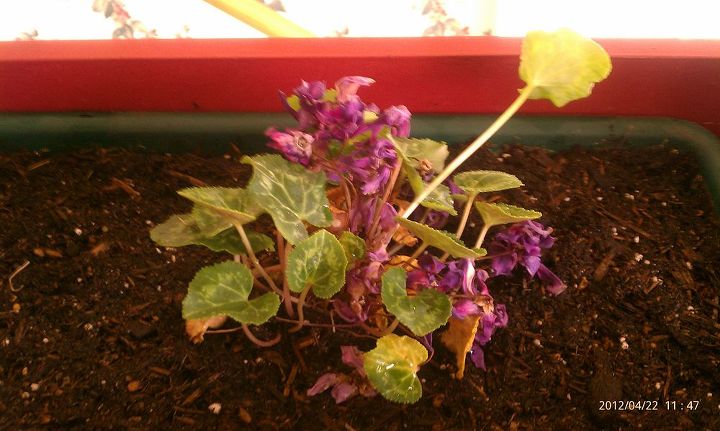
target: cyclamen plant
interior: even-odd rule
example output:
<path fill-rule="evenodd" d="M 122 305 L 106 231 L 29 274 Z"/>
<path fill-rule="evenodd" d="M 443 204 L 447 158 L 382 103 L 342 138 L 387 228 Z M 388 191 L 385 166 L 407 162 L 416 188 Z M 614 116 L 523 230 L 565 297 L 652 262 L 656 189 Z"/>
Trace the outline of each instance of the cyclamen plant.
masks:
<path fill-rule="evenodd" d="M 566 286 L 541 260 L 542 251 L 553 246 L 552 230 L 535 221 L 542 213 L 507 204 L 486 202 L 483 195 L 524 185 L 517 177 L 500 171 L 479 170 L 450 175 L 519 109 L 526 99 L 549 98 L 557 107 L 590 94 L 593 84 L 607 77 L 612 65 L 601 46 L 570 31 L 564 29 L 554 33 L 531 32 L 523 42 L 520 75 L 527 84 L 511 107 L 484 133 L 446 167 L 447 147 L 445 143 L 410 137 L 410 113 L 404 105 L 381 109 L 360 99 L 357 89 L 375 82 L 370 78 L 355 76 L 342 78 L 330 89 L 321 82 L 304 82 L 281 101 L 298 122 L 297 128 L 266 131 L 272 147 L 281 155 L 262 154 L 241 159 L 254 169 L 247 188 L 202 187 L 179 190 L 179 194 L 193 202 L 192 212 L 172 217 L 152 230 L 151 237 L 160 245 L 174 247 L 195 244 L 235 256 L 230 260 L 201 269 L 191 282 L 182 308 L 188 334 L 194 342 L 200 342 L 208 329 L 222 326 L 230 316 L 253 343 L 266 347 L 279 342 L 280 336 L 268 341 L 258 339 L 249 328 L 273 320 L 294 325 L 290 333 L 309 325 L 360 332 L 377 338 L 376 348 L 364 353 L 355 346 L 342 346 L 341 359 L 353 372 L 323 374 L 307 392 L 311 396 L 332 388 L 332 395 L 338 403 L 358 394 L 371 397 L 377 393 L 394 402 L 411 403 L 420 399 L 422 388 L 416 372 L 433 355 L 435 335 L 457 358 L 456 378 L 463 378 L 467 355 L 476 367 L 485 368 L 483 350 L 497 329 L 509 324 L 505 304 L 496 304 L 487 284 L 488 279 L 509 274 L 519 266 L 542 282 L 549 294 L 559 295 Z M 471 248 L 462 241 L 467 219 L 475 207 L 484 223 Z M 275 239 L 250 228 L 261 214 L 269 214 L 274 224 Z M 456 232 L 440 231 L 450 216 L 459 216 Z M 510 226 L 496 233 L 485 250 L 485 238 L 493 226 Z M 257 254 L 268 252 L 272 264 L 262 265 Z M 441 251 L 436 254 L 424 253 L 428 248 Z"/>

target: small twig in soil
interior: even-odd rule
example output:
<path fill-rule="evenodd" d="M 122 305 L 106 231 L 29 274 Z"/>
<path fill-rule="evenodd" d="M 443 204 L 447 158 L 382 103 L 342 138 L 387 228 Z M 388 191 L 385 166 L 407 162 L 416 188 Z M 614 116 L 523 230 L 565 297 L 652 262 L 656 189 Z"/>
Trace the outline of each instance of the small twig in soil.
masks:
<path fill-rule="evenodd" d="M 30 260 L 26 260 L 24 263 L 14 270 L 12 274 L 8 277 L 8 285 L 11 291 L 13 292 L 17 292 L 22 291 L 23 287 L 18 288 L 14 288 L 12 281 L 15 276 L 16 276 L 22 271 L 30 264 Z"/>
<path fill-rule="evenodd" d="M 174 177 L 185 180 L 192 185 L 198 187 L 204 187 L 208 184 L 201 180 L 186 174 L 173 170 L 167 170 L 168 174 Z"/>
<path fill-rule="evenodd" d="M 109 191 L 114 190 L 119 188 L 125 192 L 133 198 L 138 198 L 142 195 L 137 191 L 128 183 L 115 177 L 111 177 L 111 186 L 105 187 L 104 190 Z"/>

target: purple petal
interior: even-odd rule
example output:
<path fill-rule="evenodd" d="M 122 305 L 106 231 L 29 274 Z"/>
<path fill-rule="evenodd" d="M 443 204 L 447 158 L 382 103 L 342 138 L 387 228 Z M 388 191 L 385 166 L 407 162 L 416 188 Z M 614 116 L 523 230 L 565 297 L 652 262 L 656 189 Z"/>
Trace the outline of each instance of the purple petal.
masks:
<path fill-rule="evenodd" d="M 411 113 L 405 106 L 401 105 L 397 106 L 392 106 L 385 110 L 381 119 L 380 120 L 392 128 L 393 136 L 408 137 L 410 133 L 410 123 Z"/>
<path fill-rule="evenodd" d="M 341 103 L 345 102 L 353 98 L 356 94 L 360 86 L 369 86 L 375 82 L 373 79 L 360 76 L 347 76 L 338 80 L 335 85 L 337 92 L 337 100 Z"/>
<path fill-rule="evenodd" d="M 457 301 L 453 306 L 452 311 L 453 316 L 457 318 L 462 320 L 471 315 L 476 315 L 480 314 L 480 310 L 478 306 L 473 301 L 466 299 Z"/>
<path fill-rule="evenodd" d="M 363 354 L 356 346 L 341 346 L 341 358 L 344 363 L 360 371 L 362 375 L 364 375 Z"/>
<path fill-rule="evenodd" d="M 446 264 L 436 257 L 429 254 L 422 254 L 418 259 L 418 263 L 420 267 L 428 273 L 434 275 L 439 273 L 446 268 Z"/>
<path fill-rule="evenodd" d="M 545 289 L 550 293 L 556 296 L 566 290 L 566 286 L 558 276 L 556 275 L 543 264 L 540 264 L 536 275 L 544 284 Z"/>
<path fill-rule="evenodd" d="M 340 404 L 353 396 L 358 393 L 358 389 L 356 385 L 346 382 L 336 383 L 331 392 L 332 397 L 335 399 L 336 404 Z"/>
<path fill-rule="evenodd" d="M 517 256 L 515 253 L 503 255 L 492 257 L 492 267 L 494 271 L 495 275 L 509 275 L 515 267 L 517 263 Z"/>
<path fill-rule="evenodd" d="M 525 256 L 523 259 L 523 265 L 527 270 L 530 276 L 534 276 L 538 270 L 538 269 L 541 264 L 541 260 L 539 256 Z"/>
<path fill-rule="evenodd" d="M 486 370 L 485 360 L 484 355 L 483 349 L 478 345 L 474 344 L 471 351 L 471 360 L 476 367 L 481 369 Z"/>
<path fill-rule="evenodd" d="M 494 324 L 496 328 L 503 328 L 507 326 L 509 319 L 506 308 L 505 304 L 496 304 L 495 307 L 494 313 L 496 317 Z"/>
<path fill-rule="evenodd" d="M 326 390 L 337 383 L 338 379 L 337 375 L 334 373 L 328 373 L 321 375 L 313 386 L 307 390 L 307 396 L 314 396 L 325 391 Z"/>

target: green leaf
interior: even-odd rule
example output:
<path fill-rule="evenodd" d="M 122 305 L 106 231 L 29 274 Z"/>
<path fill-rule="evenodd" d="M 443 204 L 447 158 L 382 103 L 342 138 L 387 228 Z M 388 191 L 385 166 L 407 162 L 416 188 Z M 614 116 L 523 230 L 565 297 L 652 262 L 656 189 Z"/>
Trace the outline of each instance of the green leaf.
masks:
<path fill-rule="evenodd" d="M 319 227 L 329 226 L 333 220 L 325 190 L 326 178 L 324 173 L 309 171 L 300 165 L 289 162 L 278 155 L 260 155 L 252 157 L 245 156 L 241 162 L 253 165 L 253 173 L 248 188 L 258 204 L 270 214 L 276 226 L 285 239 L 294 244 L 306 238 L 308 234 L 303 221 Z"/>
<path fill-rule="evenodd" d="M 200 233 L 194 220 L 191 214 L 185 214 L 181 215 L 173 215 L 166 221 L 156 226 L 150 230 L 150 236 L 153 241 L 159 245 L 167 247 L 180 247 L 188 245 L 195 244 L 200 236 Z"/>
<path fill-rule="evenodd" d="M 429 196 L 424 199 L 420 204 L 425 207 L 446 212 L 454 216 L 458 214 L 454 207 L 452 198 L 450 194 L 449 188 L 441 184 L 431 192 Z M 424 190 L 426 186 L 411 160 L 407 157 L 398 143 L 395 147 L 402 160 L 402 167 L 407 177 L 408 181 L 416 196 Z"/>
<path fill-rule="evenodd" d="M 273 293 L 267 293 L 252 300 L 248 299 L 253 285 L 253 277 L 249 269 L 239 263 L 228 261 L 201 269 L 190 283 L 188 293 L 183 302 L 183 318 L 187 320 L 196 319 L 204 319 L 216 316 L 227 315 L 241 323 L 258 325 L 264 323 L 277 313 L 280 303 L 279 297 Z"/>
<path fill-rule="evenodd" d="M 343 231 L 340 236 L 339 241 L 345 252 L 346 257 L 349 264 L 361 259 L 365 256 L 366 249 L 364 240 L 348 231 Z"/>
<path fill-rule="evenodd" d="M 223 214 L 217 212 L 203 204 L 194 204 L 191 213 L 191 215 L 200 231 L 204 234 L 210 237 L 216 235 L 232 226 L 232 222 Z"/>
<path fill-rule="evenodd" d="M 413 297 L 407 296 L 406 283 L 407 273 L 402 268 L 394 267 L 385 272 L 382 277 L 382 286 L 381 291 L 382 301 L 389 312 L 396 316 L 401 323 L 406 326 L 417 336 L 423 336 L 435 330 L 446 323 L 451 315 L 452 305 L 448 296 L 440 291 L 430 288 L 421 290 Z"/>
<path fill-rule="evenodd" d="M 194 211 L 192 215 L 202 218 L 210 212 L 216 216 L 213 220 L 208 218 L 207 223 L 217 227 L 219 221 L 218 216 L 226 219 L 228 223 L 234 223 L 245 224 L 255 220 L 262 210 L 254 201 L 253 197 L 246 190 L 239 188 L 211 187 L 193 187 L 180 190 L 177 193 L 203 207 Z M 203 219 L 202 223 L 207 222 Z"/>
<path fill-rule="evenodd" d="M 425 243 L 449 253 L 454 257 L 459 258 L 475 258 L 480 257 L 485 254 L 476 251 L 466 247 L 462 241 L 455 237 L 455 235 L 449 232 L 434 229 L 428 226 L 412 221 L 400 217 L 396 217 L 396 221 Z"/>
<path fill-rule="evenodd" d="M 470 195 L 477 195 L 478 193 L 500 191 L 520 187 L 524 185 L 516 176 L 499 171 L 483 170 L 477 170 L 460 173 L 454 176 L 453 180 L 457 186 Z"/>
<path fill-rule="evenodd" d="M 599 44 L 568 29 L 561 29 L 555 32 L 533 31 L 528 33 L 523 41 L 519 74 L 522 80 L 533 89 L 529 97 L 531 99 L 548 99 L 559 108 L 572 101 L 586 97 L 590 94 L 594 84 L 606 78 L 612 69 L 611 61 L 607 53 Z"/>
<path fill-rule="evenodd" d="M 246 249 L 236 229 L 230 228 L 212 237 L 199 239 L 195 244 L 199 245 L 203 245 L 214 251 L 218 252 L 225 251 L 234 255 L 248 254 Z M 275 249 L 273 240 L 268 235 L 245 229 L 246 235 L 254 253 L 262 251 L 274 251 Z"/>
<path fill-rule="evenodd" d="M 440 142 L 429 139 L 408 138 L 396 137 L 395 140 L 402 153 L 409 159 L 411 164 L 414 168 L 418 167 L 420 161 L 425 161 L 429 162 L 431 167 L 434 172 L 439 173 L 444 169 L 444 164 L 449 154 L 448 147 L 445 142 Z"/>
<path fill-rule="evenodd" d="M 227 229 L 216 235 L 207 235 L 199 229 L 195 218 L 190 214 L 171 216 L 167 221 L 154 227 L 150 232 L 151 239 L 161 246 L 170 247 L 180 247 L 190 245 L 203 245 L 216 252 L 225 251 L 231 254 L 246 254 L 245 248 L 237 232 L 234 228 Z M 274 251 L 274 244 L 271 238 L 263 234 L 252 231 L 246 229 L 246 233 L 254 252 L 265 251 Z"/>
<path fill-rule="evenodd" d="M 286 274 L 289 288 L 294 292 L 302 292 L 306 287 L 311 286 L 315 296 L 325 299 L 330 298 L 341 289 L 345 282 L 345 272 L 347 265 L 347 260 L 344 249 L 335 236 L 324 230 L 320 230 L 308 238 L 298 243 L 296 247 L 289 254 L 287 263 Z"/>
<path fill-rule="evenodd" d="M 485 224 L 489 226 L 493 226 L 510 223 L 515 223 L 523 221 L 536 219 L 542 216 L 541 212 L 526 209 L 508 204 L 498 203 L 476 202 L 475 207 L 479 212 Z"/>
<path fill-rule="evenodd" d="M 405 336 L 401 336 L 390 334 L 377 340 L 376 348 L 363 355 L 364 369 L 372 385 L 382 396 L 391 401 L 409 404 L 417 402 L 422 394 L 422 385 L 416 374 L 419 368 L 428 358 L 427 350 L 415 339 Z"/>

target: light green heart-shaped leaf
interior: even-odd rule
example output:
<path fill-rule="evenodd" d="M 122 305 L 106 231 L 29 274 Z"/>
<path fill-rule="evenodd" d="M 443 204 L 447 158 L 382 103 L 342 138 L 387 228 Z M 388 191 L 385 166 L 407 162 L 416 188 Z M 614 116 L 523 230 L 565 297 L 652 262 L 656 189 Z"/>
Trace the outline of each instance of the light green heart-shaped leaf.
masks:
<path fill-rule="evenodd" d="M 308 238 L 299 242 L 295 248 L 289 254 L 287 263 L 286 274 L 289 288 L 294 292 L 301 292 L 310 285 L 315 296 L 325 299 L 330 298 L 341 289 L 345 282 L 345 272 L 347 265 L 347 260 L 344 249 L 335 236 L 324 230 L 320 230 Z"/>
<path fill-rule="evenodd" d="M 479 193 L 499 191 L 515 188 L 523 186 L 523 183 L 515 176 L 501 171 L 481 170 L 463 172 L 456 175 L 452 178 L 455 184 L 469 195 L 476 195 Z"/>
<path fill-rule="evenodd" d="M 183 302 L 183 318 L 187 320 L 196 319 L 205 319 L 216 316 L 226 315 L 242 323 L 259 325 L 265 322 L 277 313 L 280 303 L 279 297 L 273 293 L 267 293 L 251 300 L 249 298 L 253 283 L 253 277 L 249 269 L 239 263 L 228 261 L 201 269 L 190 283 L 188 293 Z"/>
<path fill-rule="evenodd" d="M 339 241 L 345 252 L 346 257 L 349 264 L 361 259 L 365 256 L 366 248 L 364 240 L 348 231 L 343 231 L 340 236 Z"/>
<path fill-rule="evenodd" d="M 420 204 L 424 207 L 447 212 L 452 215 L 457 215 L 457 211 L 455 210 L 449 188 L 441 184 L 432 191 Z M 396 143 L 395 147 L 402 160 L 402 168 L 407 177 L 408 182 L 416 195 L 420 194 L 427 185 L 425 184 L 413 163 L 404 153 L 399 143 Z"/>
<path fill-rule="evenodd" d="M 225 251 L 231 254 L 246 254 L 245 248 L 237 232 L 234 228 L 227 229 L 213 236 L 209 236 L 199 229 L 195 218 L 190 214 L 172 215 L 167 221 L 154 227 L 150 232 L 151 239 L 161 246 L 170 247 L 180 247 L 190 245 L 203 245 L 216 252 Z M 252 231 L 245 230 L 254 252 L 267 251 L 274 251 L 274 244 L 271 238 L 263 234 Z"/>
<path fill-rule="evenodd" d="M 397 222 L 408 230 L 415 236 L 428 245 L 435 247 L 448 253 L 457 258 L 475 258 L 480 257 L 486 254 L 485 249 L 479 249 L 473 250 L 466 247 L 462 241 L 457 238 L 452 233 L 435 229 L 420 223 L 408 220 L 401 217 L 396 217 Z"/>
<path fill-rule="evenodd" d="M 308 234 L 303 221 L 319 227 L 329 226 L 333 220 L 325 190 L 326 178 L 323 172 L 311 172 L 300 165 L 289 162 L 278 155 L 260 155 L 252 157 L 245 156 L 241 162 L 253 165 L 253 173 L 248 188 L 257 203 L 270 214 L 276 226 L 285 239 L 294 244 L 306 238 Z"/>
<path fill-rule="evenodd" d="M 445 142 L 440 142 L 429 139 L 408 138 L 396 137 L 395 140 L 402 153 L 409 159 L 412 166 L 416 169 L 421 161 L 429 162 L 430 166 L 434 172 L 439 173 L 444 169 L 444 164 L 449 154 L 448 147 Z"/>
<path fill-rule="evenodd" d="M 377 340 L 376 348 L 363 355 L 363 367 L 372 385 L 382 396 L 391 401 L 409 404 L 417 402 L 422 395 L 422 386 L 417 374 L 418 369 L 428 358 L 427 350 L 415 339 L 405 336 L 401 336 L 390 334 Z"/>
<path fill-rule="evenodd" d="M 177 193 L 203 207 L 195 210 L 192 215 L 201 218 L 202 229 L 207 229 L 211 224 L 216 229 L 222 230 L 227 227 L 227 223 L 234 223 L 245 224 L 255 220 L 262 210 L 254 201 L 253 196 L 245 190 L 241 188 L 211 187 L 193 187 L 180 190 Z M 221 223 L 220 218 L 225 218 L 226 226 L 221 229 L 217 226 Z"/>
<path fill-rule="evenodd" d="M 541 212 L 526 209 L 508 204 L 498 203 L 476 202 L 475 206 L 487 226 L 492 226 L 510 223 L 515 223 L 523 221 L 536 219 L 542 216 Z"/>
<path fill-rule="evenodd" d="M 571 101 L 587 97 L 591 92 L 594 84 L 606 78 L 612 69 L 611 61 L 607 53 L 599 44 L 568 29 L 561 29 L 555 32 L 533 31 L 528 33 L 523 41 L 519 74 L 522 80 L 532 89 L 529 99 L 547 99 L 560 108 Z"/>
<path fill-rule="evenodd" d="M 414 297 L 407 296 L 406 283 L 407 274 L 402 268 L 394 267 L 385 272 L 382 277 L 381 295 L 383 303 L 389 312 L 396 316 L 400 323 L 406 326 L 417 336 L 423 336 L 445 324 L 451 315 L 452 305 L 448 296 L 436 289 L 426 289 L 419 291 Z"/>

